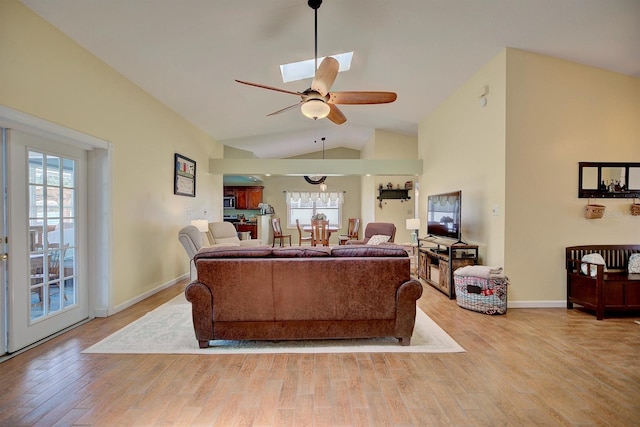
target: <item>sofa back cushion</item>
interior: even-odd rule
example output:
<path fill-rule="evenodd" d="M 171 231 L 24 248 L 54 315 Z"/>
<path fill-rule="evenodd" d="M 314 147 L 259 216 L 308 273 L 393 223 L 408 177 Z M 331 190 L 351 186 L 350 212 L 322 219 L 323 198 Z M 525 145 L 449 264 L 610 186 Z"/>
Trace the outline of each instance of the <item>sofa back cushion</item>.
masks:
<path fill-rule="evenodd" d="M 272 256 L 281 258 L 308 257 L 327 257 L 331 255 L 331 250 L 329 247 L 319 246 L 314 247 L 292 247 L 272 248 Z"/>
<path fill-rule="evenodd" d="M 267 246 L 246 247 L 236 246 L 216 246 L 214 247 L 207 247 L 203 248 L 195 255 L 194 260 L 213 258 L 259 258 L 271 256 L 272 248 Z"/>
<path fill-rule="evenodd" d="M 373 245 L 363 244 L 361 245 L 347 245 L 335 247 L 331 249 L 331 255 L 335 257 L 408 257 L 406 250 L 399 246 L 390 244 Z"/>

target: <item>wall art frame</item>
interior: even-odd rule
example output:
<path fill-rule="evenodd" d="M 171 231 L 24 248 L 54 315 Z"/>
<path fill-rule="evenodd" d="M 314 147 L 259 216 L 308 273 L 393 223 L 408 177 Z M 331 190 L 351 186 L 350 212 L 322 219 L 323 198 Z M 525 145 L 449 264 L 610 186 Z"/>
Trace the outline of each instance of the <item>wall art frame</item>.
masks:
<path fill-rule="evenodd" d="M 174 194 L 183 196 L 194 197 L 196 196 L 196 162 L 193 160 L 177 153 L 174 153 Z"/>

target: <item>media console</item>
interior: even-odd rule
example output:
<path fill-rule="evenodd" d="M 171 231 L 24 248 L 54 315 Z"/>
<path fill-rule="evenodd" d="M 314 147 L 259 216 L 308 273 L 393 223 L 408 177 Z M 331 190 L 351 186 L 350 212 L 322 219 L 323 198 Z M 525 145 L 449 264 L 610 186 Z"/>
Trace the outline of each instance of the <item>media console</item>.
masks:
<path fill-rule="evenodd" d="M 455 298 L 455 287 L 453 277 L 453 272 L 458 268 L 468 265 L 475 265 L 478 261 L 478 246 L 461 243 L 443 242 L 439 240 L 422 238 L 418 240 L 418 277 L 423 280 L 428 284 L 441 291 L 451 299 Z"/>

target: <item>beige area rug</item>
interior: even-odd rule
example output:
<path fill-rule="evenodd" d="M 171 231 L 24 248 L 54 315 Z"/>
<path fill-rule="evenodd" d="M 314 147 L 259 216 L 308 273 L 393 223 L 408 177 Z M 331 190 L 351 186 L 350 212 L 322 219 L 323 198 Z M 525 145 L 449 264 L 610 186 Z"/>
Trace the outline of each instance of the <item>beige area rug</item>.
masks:
<path fill-rule="evenodd" d="M 83 351 L 83 353 L 123 353 L 198 354 L 303 353 L 345 353 L 360 352 L 441 353 L 462 352 L 466 351 L 421 310 L 417 309 L 416 322 L 410 346 L 401 346 L 397 339 L 391 337 L 381 338 L 330 340 L 278 341 L 245 341 L 215 340 L 210 342 L 210 348 L 200 349 L 194 333 L 191 317 L 191 305 L 182 294 L 180 295 Z"/>

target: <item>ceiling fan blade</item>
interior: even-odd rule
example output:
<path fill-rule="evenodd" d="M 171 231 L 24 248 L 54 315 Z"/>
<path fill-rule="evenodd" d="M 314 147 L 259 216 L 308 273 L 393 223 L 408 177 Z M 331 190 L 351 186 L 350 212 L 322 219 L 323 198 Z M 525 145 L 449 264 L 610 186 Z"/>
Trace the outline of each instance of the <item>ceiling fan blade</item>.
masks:
<path fill-rule="evenodd" d="M 397 98 L 397 94 L 393 92 L 381 92 L 359 91 L 347 91 L 343 92 L 334 92 L 330 93 L 329 103 L 338 104 L 378 104 L 394 102 Z"/>
<path fill-rule="evenodd" d="M 274 87 L 264 85 L 256 83 L 249 82 L 238 80 L 234 80 L 239 83 L 247 85 L 256 87 L 270 90 L 277 91 L 294 95 L 300 96 L 304 95 L 302 93 L 290 91 Z"/>
<path fill-rule="evenodd" d="M 267 114 L 267 116 L 271 116 L 279 114 L 289 110 L 300 106 L 303 102 L 301 100 L 301 102 L 294 104 L 290 106 L 286 107 L 282 109 L 269 114 Z"/>
<path fill-rule="evenodd" d="M 347 119 L 341 111 L 336 105 L 332 104 L 328 104 L 330 108 L 330 112 L 327 118 L 334 123 L 339 125 L 345 123 Z"/>
<path fill-rule="evenodd" d="M 311 89 L 319 93 L 323 96 L 326 96 L 335 80 L 339 69 L 339 63 L 334 57 L 325 57 L 317 70 L 311 85 Z"/>

